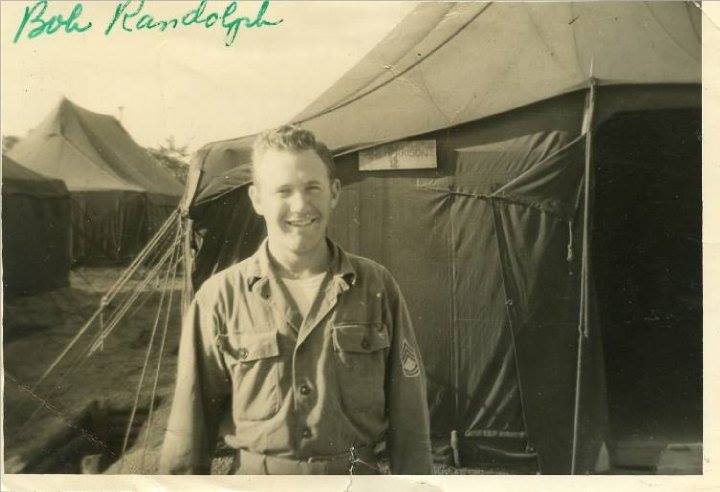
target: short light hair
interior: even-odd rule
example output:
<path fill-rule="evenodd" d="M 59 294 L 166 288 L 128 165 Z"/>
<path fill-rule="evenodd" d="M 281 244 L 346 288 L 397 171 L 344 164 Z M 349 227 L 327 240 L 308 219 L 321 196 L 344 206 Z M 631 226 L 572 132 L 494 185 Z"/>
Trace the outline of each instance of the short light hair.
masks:
<path fill-rule="evenodd" d="M 314 133 L 308 130 L 303 129 L 296 125 L 284 125 L 277 128 L 268 130 L 258 135 L 255 140 L 253 146 L 252 160 L 253 164 L 253 176 L 254 178 L 256 168 L 255 167 L 265 153 L 270 149 L 294 152 L 300 152 L 308 150 L 314 150 L 321 159 L 325 165 L 328 177 L 331 183 L 336 177 L 336 170 L 334 161 L 332 155 L 327 146 L 316 138 Z"/>

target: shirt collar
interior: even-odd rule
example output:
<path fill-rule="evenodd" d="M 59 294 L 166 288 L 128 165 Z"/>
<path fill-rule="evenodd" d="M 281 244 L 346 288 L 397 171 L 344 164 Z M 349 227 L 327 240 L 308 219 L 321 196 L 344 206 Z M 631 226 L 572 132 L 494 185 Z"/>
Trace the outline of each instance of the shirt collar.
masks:
<path fill-rule="evenodd" d="M 258 289 L 261 294 L 269 292 L 266 287 L 269 281 L 275 274 L 270 261 L 268 245 L 268 238 L 266 237 L 263 241 L 258 249 L 250 259 L 247 278 L 247 285 L 250 290 Z M 334 281 L 338 287 L 340 291 L 345 291 L 355 284 L 357 274 L 347 255 L 343 249 L 328 238 L 325 239 L 330 248 L 330 252 L 331 256 L 329 269 Z"/>

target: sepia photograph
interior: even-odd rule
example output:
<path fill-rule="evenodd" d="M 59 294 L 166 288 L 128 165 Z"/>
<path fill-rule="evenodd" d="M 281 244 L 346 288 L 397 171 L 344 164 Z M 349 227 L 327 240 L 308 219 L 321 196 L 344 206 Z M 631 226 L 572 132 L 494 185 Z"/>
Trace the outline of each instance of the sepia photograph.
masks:
<path fill-rule="evenodd" d="M 61 1 L 2 1 L 2 259 L 3 471 L 15 475 L 533 475 L 692 475 L 704 474 L 703 326 L 703 5 L 684 1 L 619 2 Z"/>

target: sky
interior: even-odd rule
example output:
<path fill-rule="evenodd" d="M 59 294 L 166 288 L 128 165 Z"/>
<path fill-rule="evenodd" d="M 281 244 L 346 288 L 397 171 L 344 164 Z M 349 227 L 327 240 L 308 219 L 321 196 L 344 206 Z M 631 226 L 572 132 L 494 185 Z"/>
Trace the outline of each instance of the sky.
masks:
<path fill-rule="evenodd" d="M 201 25 L 183 26 L 165 31 L 133 29 L 132 21 L 147 13 L 157 20 L 179 17 L 199 5 L 199 1 L 146 1 L 140 12 L 127 23 L 133 32 L 122 31 L 119 20 L 107 36 L 104 32 L 113 17 L 118 1 L 50 2 L 42 18 L 47 21 L 58 14 L 68 17 L 78 2 L 83 9 L 76 21 L 80 27 L 92 21 L 92 26 L 83 33 L 59 31 L 30 38 L 28 34 L 36 24 L 27 24 L 17 42 L 13 42 L 24 14 L 36 2 L 22 1 L 2 1 L 1 5 L 2 67 L 1 115 L 2 134 L 24 136 L 42 120 L 64 96 L 88 110 L 115 115 L 137 142 L 144 146 L 158 146 L 172 135 L 177 143 L 195 150 L 208 142 L 241 136 L 283 123 L 302 110 L 373 48 L 415 5 L 411 2 L 370 2 L 270 1 L 264 18 L 271 21 L 283 20 L 279 25 L 251 29 L 241 28 L 232 44 L 226 47 L 226 31 L 218 25 L 207 28 Z M 254 19 L 262 3 L 239 0 L 231 19 L 244 15 Z M 210 1 L 205 9 L 206 16 L 213 12 L 222 12 L 231 1 Z M 133 0 L 125 11 L 132 12 L 141 7 L 139 0 Z"/>

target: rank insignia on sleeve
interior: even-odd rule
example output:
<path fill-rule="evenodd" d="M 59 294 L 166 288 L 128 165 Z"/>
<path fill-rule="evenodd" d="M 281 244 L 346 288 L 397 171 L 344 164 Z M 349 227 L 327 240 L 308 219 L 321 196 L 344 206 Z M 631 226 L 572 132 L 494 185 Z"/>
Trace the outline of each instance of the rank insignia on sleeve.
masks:
<path fill-rule="evenodd" d="M 403 374 L 407 377 L 415 377 L 419 376 L 420 370 L 417 356 L 414 350 L 404 338 L 401 347 L 401 362 Z"/>

